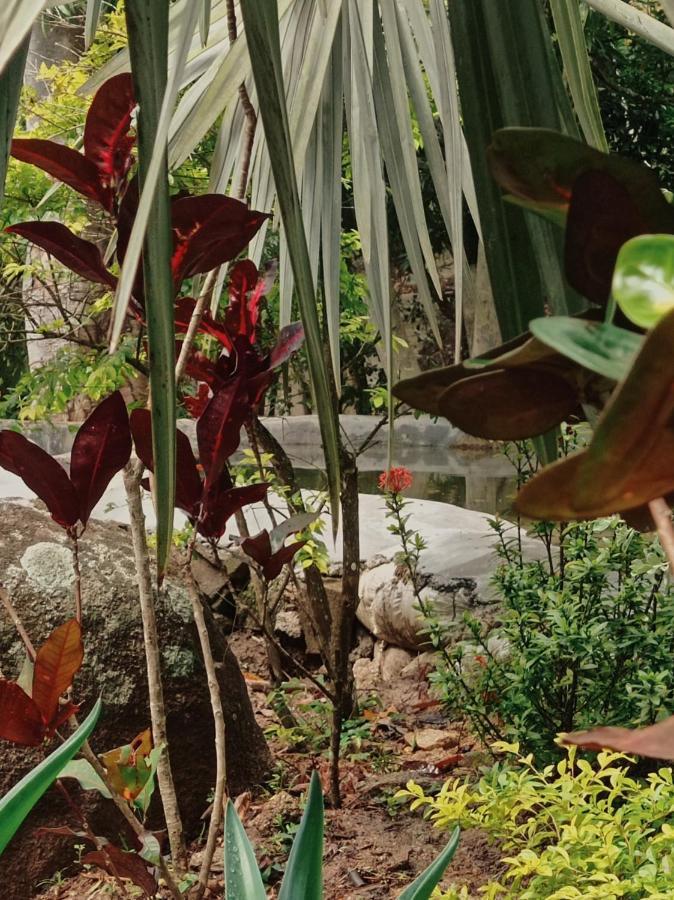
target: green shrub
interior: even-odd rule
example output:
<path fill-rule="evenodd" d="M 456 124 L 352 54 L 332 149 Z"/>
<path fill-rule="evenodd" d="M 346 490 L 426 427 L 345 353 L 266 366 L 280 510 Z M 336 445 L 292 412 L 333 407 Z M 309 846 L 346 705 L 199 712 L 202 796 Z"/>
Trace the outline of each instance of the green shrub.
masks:
<path fill-rule="evenodd" d="M 597 723 L 636 726 L 650 724 L 671 711 L 674 695 L 674 590 L 665 581 L 666 566 L 658 543 L 630 528 L 617 517 L 588 523 L 573 523 L 560 530 L 544 523 L 534 529 L 549 550 L 544 561 L 525 563 L 520 541 L 499 522 L 492 523 L 500 540 L 501 563 L 494 580 L 502 602 L 502 622 L 491 632 L 475 619 L 468 619 L 470 639 L 443 653 L 433 680 L 445 703 L 454 710 L 467 712 L 479 734 L 489 739 L 514 739 L 544 762 L 556 755 L 554 740 L 556 733 L 584 728 Z M 440 644 L 437 622 L 428 626 L 436 632 L 436 644 Z"/>
<path fill-rule="evenodd" d="M 595 766 L 577 756 L 572 748 L 566 758 L 541 770 L 535 767 L 532 756 L 520 757 L 517 745 L 499 744 L 496 749 L 514 756 L 517 764 L 497 763 L 475 786 L 459 779 L 447 781 L 437 796 L 430 796 L 412 782 L 398 796 L 412 801 L 412 808 L 421 808 L 440 828 L 479 827 L 501 845 L 503 874 L 481 886 L 479 896 L 485 900 L 571 900 L 578 897 L 587 900 L 641 900 L 645 898 L 665 900 L 674 896 L 674 787 L 671 768 L 662 768 L 642 782 L 630 776 L 630 760 L 618 754 L 601 752 Z M 466 887 L 458 885 L 443 895 L 444 900 L 457 900 L 471 896 Z"/>

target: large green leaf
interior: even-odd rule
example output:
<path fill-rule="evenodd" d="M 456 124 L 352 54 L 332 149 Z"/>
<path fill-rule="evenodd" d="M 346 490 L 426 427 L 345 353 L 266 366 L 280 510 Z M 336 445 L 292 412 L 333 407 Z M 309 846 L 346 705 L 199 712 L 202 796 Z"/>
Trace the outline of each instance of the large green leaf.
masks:
<path fill-rule="evenodd" d="M 417 879 L 399 896 L 398 900 L 428 900 L 442 877 L 446 869 L 453 858 L 459 845 L 460 837 L 460 828 L 456 826 L 446 847 Z"/>
<path fill-rule="evenodd" d="M 667 234 L 651 234 L 637 237 L 625 243 L 618 253 L 612 284 L 613 296 L 625 315 L 640 327 L 648 329 L 657 324 L 663 316 L 674 308 L 674 236 Z"/>
<path fill-rule="evenodd" d="M 589 144 L 603 151 L 608 151 L 608 146 L 602 122 L 598 96 L 592 72 L 578 0 L 550 0 L 550 6 L 565 73 L 574 105 L 574 109 L 578 117 L 584 137 Z"/>
<path fill-rule="evenodd" d="M 12 136 L 16 119 L 29 43 L 29 38 L 26 38 L 16 49 L 4 71 L 0 75 L 0 205 L 3 201 L 5 180 Z"/>
<path fill-rule="evenodd" d="M 45 5 L 45 0 L 4 0 L 0 6 L 0 75 L 11 62 L 20 46 L 29 35 L 34 20 L 38 17 Z"/>
<path fill-rule="evenodd" d="M 266 900 L 266 893 L 253 848 L 231 801 L 227 805 L 225 821 L 224 864 L 225 888 L 225 900 Z"/>
<path fill-rule="evenodd" d="M 608 323 L 599 323 L 571 317 L 555 316 L 536 319 L 530 323 L 530 330 L 537 339 L 585 368 L 616 381 L 622 380 L 628 373 L 631 365 L 643 342 L 643 336 Z"/>
<path fill-rule="evenodd" d="M 546 303 L 556 313 L 564 314 L 580 310 L 580 301 L 565 285 L 561 260 L 561 235 L 549 224 L 504 201 L 489 169 L 486 152 L 494 132 L 506 126 L 527 125 L 575 132 L 575 124 L 560 72 L 552 51 L 550 36 L 541 5 L 537 0 L 520 0 L 516 3 L 494 3 L 490 0 L 454 0 L 449 5 L 464 128 L 470 152 L 485 249 L 496 310 L 503 338 L 512 338 L 526 330 L 529 320 L 544 315 Z"/>
<path fill-rule="evenodd" d="M 176 411 L 174 367 L 175 363 L 174 291 L 171 267 L 172 240 L 167 161 L 165 143 L 158 134 L 167 78 L 168 22 L 169 0 L 129 0 L 125 6 L 134 86 L 139 105 L 138 125 L 139 174 L 142 194 L 152 202 L 147 214 L 147 228 L 138 229 L 134 240 L 143 239 L 143 268 L 149 355 L 153 451 L 155 464 L 153 483 L 153 494 L 157 518 L 157 564 L 159 578 L 163 576 L 170 555 L 174 512 L 176 449 L 175 445 Z M 135 268 L 129 254 L 134 250 L 130 242 L 120 283 L 126 273 L 129 282 L 128 293 L 133 280 Z M 127 301 L 118 297 L 120 307 L 125 314 Z"/>
<path fill-rule="evenodd" d="M 305 332 L 307 354 L 323 443 L 334 529 L 338 524 L 340 486 L 339 435 L 334 392 L 326 363 L 307 244 L 299 198 L 285 98 L 281 60 L 277 1 L 273 0 L 263 4 L 250 0 L 242 0 L 241 5 L 262 121 L 270 158 L 280 212 L 294 276 L 301 316 Z"/>
<path fill-rule="evenodd" d="M 22 779 L 6 794 L 0 800 L 0 854 L 1 854 L 27 815 L 92 733 L 99 717 L 102 706 L 100 698 L 86 719 L 68 739 Z"/>
<path fill-rule="evenodd" d="M 315 769 L 312 775 L 305 808 L 289 857 L 279 895 L 279 900 L 321 900 L 323 884 L 322 867 L 324 810 L 321 782 Z"/>

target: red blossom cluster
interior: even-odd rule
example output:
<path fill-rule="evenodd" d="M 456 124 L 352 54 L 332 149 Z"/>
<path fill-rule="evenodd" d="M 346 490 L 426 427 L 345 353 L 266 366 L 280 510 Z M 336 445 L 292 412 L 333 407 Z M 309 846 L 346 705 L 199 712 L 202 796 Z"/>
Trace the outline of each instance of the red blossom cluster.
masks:
<path fill-rule="evenodd" d="M 378 484 L 380 489 L 385 492 L 397 494 L 402 492 L 411 486 L 413 478 L 410 470 L 404 467 L 394 467 L 380 474 Z"/>

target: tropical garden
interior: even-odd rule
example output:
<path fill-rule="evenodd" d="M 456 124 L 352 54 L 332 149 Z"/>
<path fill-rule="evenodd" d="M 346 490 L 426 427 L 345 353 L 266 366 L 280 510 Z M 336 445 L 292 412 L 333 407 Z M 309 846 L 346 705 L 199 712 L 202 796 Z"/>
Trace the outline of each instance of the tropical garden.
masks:
<path fill-rule="evenodd" d="M 403 0 L 5 0 L 0 10 L 0 875 L 7 899 L 131 897 L 249 900 L 673 898 L 674 894 L 674 166 L 674 3 L 670 0 Z"/>

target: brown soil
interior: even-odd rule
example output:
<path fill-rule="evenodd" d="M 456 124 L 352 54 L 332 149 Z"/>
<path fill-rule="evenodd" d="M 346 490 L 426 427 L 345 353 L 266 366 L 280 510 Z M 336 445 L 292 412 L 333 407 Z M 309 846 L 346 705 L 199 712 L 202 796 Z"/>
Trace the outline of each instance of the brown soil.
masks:
<path fill-rule="evenodd" d="M 485 758 L 463 723 L 448 722 L 439 707 L 429 700 L 425 683 L 419 682 L 416 701 L 410 699 L 410 684 L 385 691 L 386 707 L 372 705 L 366 713 L 367 722 L 358 734 L 360 745 L 351 744 L 342 765 L 343 808 L 326 810 L 324 866 L 324 897 L 328 900 L 394 900 L 432 860 L 449 838 L 447 834 L 391 798 L 410 778 L 427 787 L 441 784 L 448 776 L 471 774 Z M 272 785 L 255 797 L 243 796 L 237 802 L 248 834 L 254 844 L 261 867 L 270 869 L 270 897 L 275 897 L 287 853 L 293 824 L 300 820 L 302 796 L 313 768 L 317 768 L 327 790 L 328 760 L 321 741 L 313 737 L 303 744 L 293 746 L 282 732 L 268 735 L 278 772 Z M 462 833 L 460 846 L 443 883 L 467 886 L 471 892 L 499 873 L 499 853 L 479 830 Z M 274 732 L 280 723 L 265 691 L 266 668 L 263 642 L 258 635 L 241 631 L 232 636 L 231 644 L 249 683 L 257 718 L 264 730 Z M 48 888 L 41 900 L 81 900 L 125 897 L 112 879 L 96 870 L 77 873 L 78 866 L 74 863 L 64 879 Z M 317 691 L 307 681 L 288 697 L 288 704 L 298 721 L 320 728 L 315 711 L 322 705 Z M 222 847 L 217 850 L 207 897 L 222 900 L 224 892 Z M 447 734 L 448 742 L 425 751 L 409 745 L 415 732 L 420 739 Z M 202 844 L 194 842 L 190 866 L 198 870 Z M 128 885 L 126 896 L 141 896 L 139 890 Z"/>

